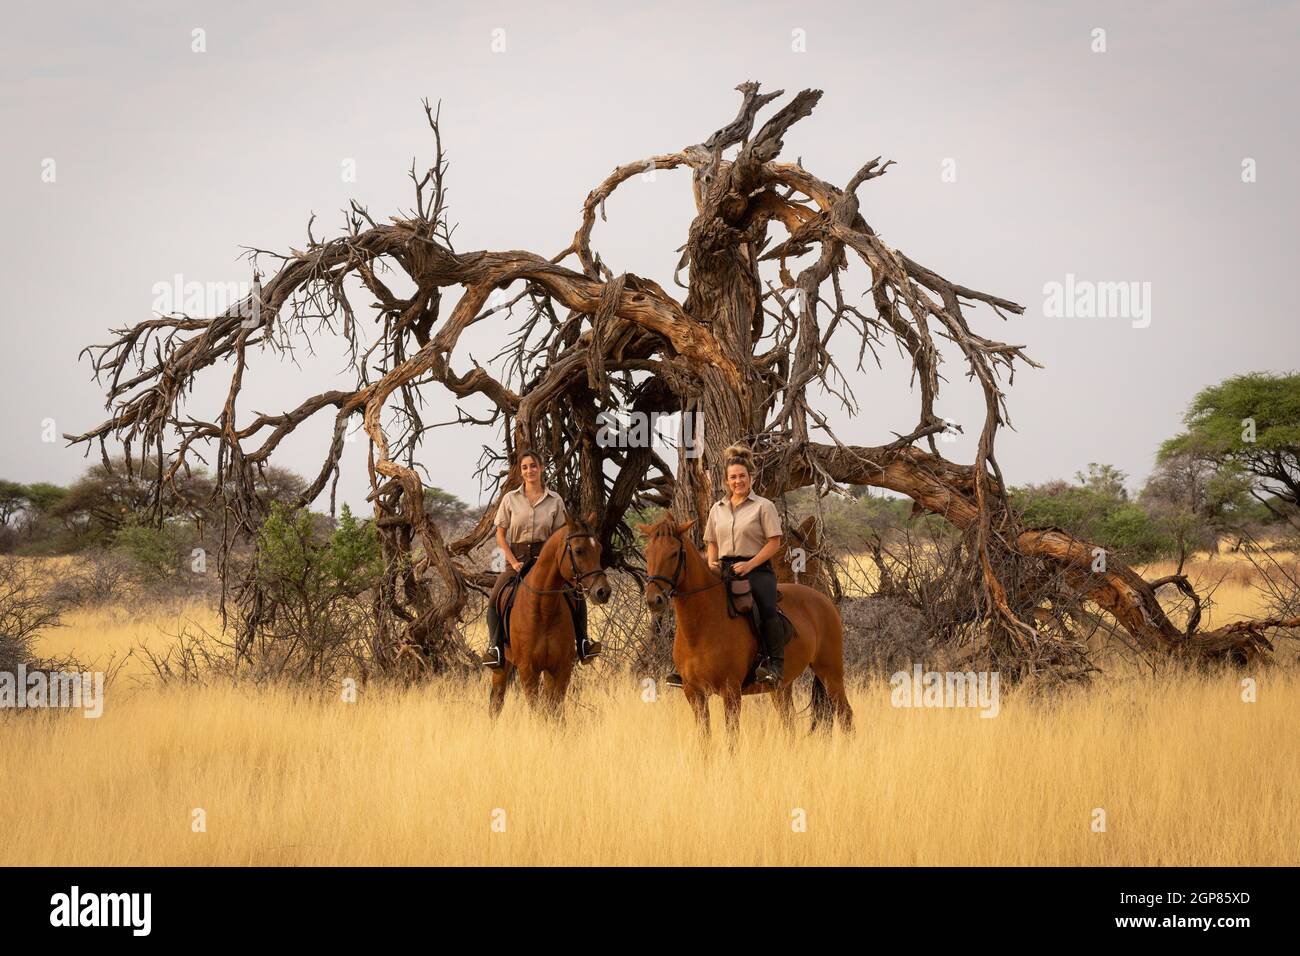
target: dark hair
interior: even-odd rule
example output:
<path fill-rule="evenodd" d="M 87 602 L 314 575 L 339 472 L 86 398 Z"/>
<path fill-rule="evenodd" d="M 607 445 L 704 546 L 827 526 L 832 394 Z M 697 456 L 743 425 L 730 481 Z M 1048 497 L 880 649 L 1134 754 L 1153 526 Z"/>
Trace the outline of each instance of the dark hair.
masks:
<path fill-rule="evenodd" d="M 538 465 L 539 469 L 543 467 L 543 463 L 540 454 L 531 448 L 526 448 L 516 452 L 516 463 L 521 466 L 524 460 L 530 457 L 534 459 Z"/>

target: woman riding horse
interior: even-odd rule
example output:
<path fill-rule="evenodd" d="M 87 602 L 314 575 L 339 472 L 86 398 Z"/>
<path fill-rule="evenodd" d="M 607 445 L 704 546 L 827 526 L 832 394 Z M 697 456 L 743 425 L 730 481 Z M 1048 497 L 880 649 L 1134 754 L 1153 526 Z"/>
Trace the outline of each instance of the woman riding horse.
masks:
<path fill-rule="evenodd" d="M 760 662 L 755 673 L 755 682 L 762 684 L 780 684 L 784 663 L 782 625 L 777 615 L 777 578 L 770 559 L 780 550 L 782 538 L 781 520 L 773 502 L 752 491 L 754 463 L 752 450 L 743 445 L 732 445 L 724 453 L 726 482 L 730 495 L 715 503 L 708 514 L 704 532 L 709 568 L 716 572 L 727 570 L 734 576 L 747 578 L 761 619 Z M 681 677 L 673 672 L 667 679 L 668 685 L 682 687 Z"/>
<path fill-rule="evenodd" d="M 503 587 L 522 570 L 525 561 L 537 558 L 543 545 L 553 532 L 564 525 L 567 517 L 564 502 L 556 492 L 545 487 L 542 478 L 542 464 L 539 454 L 529 449 L 519 452 L 517 459 L 523 479 L 523 486 L 504 495 L 496 515 L 496 541 L 508 565 L 498 576 L 488 601 L 487 612 L 490 645 L 482 660 L 484 666 L 495 669 L 504 667 L 503 628 L 497 602 Z M 601 652 L 601 643 L 587 639 L 586 601 L 578 594 L 566 591 L 565 596 L 572 614 L 579 662 L 585 664 Z"/>

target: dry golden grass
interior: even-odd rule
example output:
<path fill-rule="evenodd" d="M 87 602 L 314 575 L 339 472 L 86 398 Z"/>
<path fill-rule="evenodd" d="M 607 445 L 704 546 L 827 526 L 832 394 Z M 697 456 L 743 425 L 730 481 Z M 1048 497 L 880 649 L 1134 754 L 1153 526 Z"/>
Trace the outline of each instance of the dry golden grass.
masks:
<path fill-rule="evenodd" d="M 1294 865 L 1300 862 L 1300 674 L 1277 666 L 1258 674 L 1258 702 L 1243 703 L 1238 675 L 1108 680 L 1051 700 L 1003 692 L 1000 716 L 984 720 L 974 710 L 893 708 L 887 683 L 853 688 L 858 733 L 809 738 L 805 714 L 792 738 L 781 732 L 764 700 L 746 698 L 740 745 L 730 754 L 719 730 L 707 748 L 697 741 L 686 703 L 673 691 L 649 703 L 632 681 L 583 673 L 563 731 L 532 716 L 516 691 L 496 727 L 486 718 L 486 682 L 362 691 L 356 703 L 280 690 L 168 689 L 119 678 L 98 721 L 70 713 L 3 714 L 0 776 L 7 784 L 0 820 L 0 864 L 306 864 L 831 864 Z M 174 628 L 175 616 L 152 618 L 111 611 L 77 616 L 48 645 L 93 659 Z M 1094 808 L 1106 810 L 1106 833 L 1092 832 Z M 190 829 L 195 807 L 206 812 L 206 833 Z M 505 832 L 491 828 L 496 811 L 504 811 Z"/>
<path fill-rule="evenodd" d="M 1183 571 L 1200 594 L 1213 596 L 1211 606 L 1206 609 L 1202 628 L 1213 628 L 1260 615 L 1260 588 L 1266 577 L 1284 584 L 1286 578 L 1300 579 L 1300 566 L 1294 553 L 1274 550 L 1267 555 L 1257 555 L 1254 562 L 1242 553 L 1226 553 L 1215 557 L 1199 556 L 1185 562 Z M 1159 561 L 1136 569 L 1147 579 L 1155 579 L 1174 573 L 1177 569 L 1176 561 Z"/>
<path fill-rule="evenodd" d="M 211 631 L 219 628 L 219 617 L 212 609 L 195 604 L 187 604 L 168 609 L 152 608 L 145 611 L 116 605 L 76 610 L 64 615 L 64 626 L 46 632 L 38 648 L 40 653 L 56 660 L 69 656 L 86 665 L 100 668 L 115 667 L 117 677 L 141 679 L 151 674 L 146 661 L 139 656 L 138 650 L 141 646 L 159 652 L 165 649 L 188 622 L 195 621 Z"/>
<path fill-rule="evenodd" d="M 1005 699 L 999 717 L 984 720 L 973 711 L 894 709 L 884 684 L 854 693 L 860 731 L 851 738 L 784 737 L 764 702 L 746 701 L 742 741 L 733 756 L 717 738 L 706 750 L 696 741 L 685 704 L 674 696 L 645 704 L 634 685 L 586 690 L 562 733 L 532 717 L 515 697 L 496 728 L 486 720 L 484 688 L 463 685 L 367 694 L 355 705 L 276 692 L 138 690 L 112 695 L 99 721 L 70 715 L 9 718 L 0 769 L 7 783 L 0 864 L 159 864 L 1295 864 L 1300 861 L 1300 740 L 1294 731 L 1300 684 L 1293 673 L 1263 676 L 1257 704 L 1243 703 L 1232 678 L 1095 688 L 1051 705 Z M 1091 832 L 1092 813 L 1099 806 L 1107 813 L 1107 832 Z M 191 833 L 192 809 L 205 810 L 207 833 Z M 497 809 L 505 811 L 505 833 L 490 828 Z M 801 809 L 806 815 L 806 833 L 791 827 Z"/>

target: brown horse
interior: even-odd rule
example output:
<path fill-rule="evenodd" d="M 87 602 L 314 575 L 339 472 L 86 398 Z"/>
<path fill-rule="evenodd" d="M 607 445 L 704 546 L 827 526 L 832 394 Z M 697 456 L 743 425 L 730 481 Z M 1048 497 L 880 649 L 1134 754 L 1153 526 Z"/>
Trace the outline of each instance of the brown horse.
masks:
<path fill-rule="evenodd" d="M 683 688 L 705 737 L 709 732 L 708 697 L 714 693 L 723 697 L 727 729 L 733 740 L 738 730 L 742 694 L 762 693 L 768 688 L 744 681 L 759 648 L 750 624 L 742 617 L 730 618 L 722 578 L 709 568 L 704 557 L 686 535 L 695 522 L 677 525 L 667 513 L 655 524 L 637 526 L 647 537 L 645 553 L 649 578 L 646 585 L 646 603 L 653 616 L 663 615 L 669 598 L 673 600 L 677 626 L 672 657 L 683 682 Z M 792 727 L 792 683 L 808 666 L 813 670 L 812 725 L 815 730 L 823 717 L 830 727 L 837 716 L 843 729 L 851 731 L 853 714 L 845 692 L 843 672 L 843 633 L 841 619 L 833 603 L 821 593 L 798 583 L 780 584 L 781 609 L 795 627 L 795 635 L 785 649 L 782 684 L 770 693 L 784 726 Z"/>
<path fill-rule="evenodd" d="M 535 710 L 540 704 L 548 715 L 562 717 L 562 707 L 576 657 L 576 633 L 565 595 L 589 596 L 597 604 L 604 604 L 612 594 L 601 565 L 601 548 L 594 529 L 597 517 L 594 511 L 585 521 L 569 519 L 546 542 L 537 559 L 519 585 L 511 611 L 504 667 L 493 670 L 488 713 L 495 718 L 503 707 L 506 691 L 517 673 L 527 701 Z"/>

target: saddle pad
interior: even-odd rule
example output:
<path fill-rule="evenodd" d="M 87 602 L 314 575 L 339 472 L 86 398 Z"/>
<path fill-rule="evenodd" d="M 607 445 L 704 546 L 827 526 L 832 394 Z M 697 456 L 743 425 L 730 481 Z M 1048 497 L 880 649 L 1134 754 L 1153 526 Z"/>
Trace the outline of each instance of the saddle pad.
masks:
<path fill-rule="evenodd" d="M 726 588 L 728 616 L 733 617 L 755 613 L 754 608 L 751 583 L 747 578 L 731 577 L 724 574 L 724 580 L 727 584 Z M 785 597 L 778 587 L 776 600 L 779 605 Z"/>
<path fill-rule="evenodd" d="M 753 606 L 752 588 L 748 578 L 728 578 L 727 583 L 731 607 L 736 613 L 744 614 L 749 612 Z"/>

